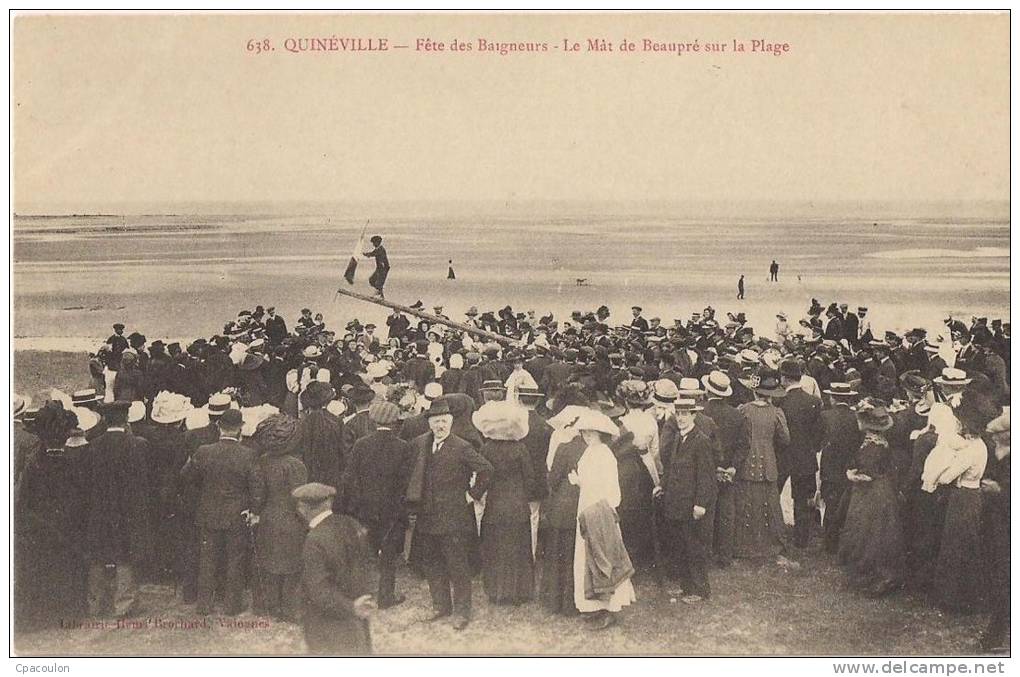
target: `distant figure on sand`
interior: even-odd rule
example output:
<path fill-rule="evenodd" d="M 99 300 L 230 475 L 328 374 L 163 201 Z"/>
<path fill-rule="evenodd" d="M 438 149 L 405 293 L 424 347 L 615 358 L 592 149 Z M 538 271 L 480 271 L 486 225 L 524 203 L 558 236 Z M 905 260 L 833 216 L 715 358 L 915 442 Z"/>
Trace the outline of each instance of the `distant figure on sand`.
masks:
<path fill-rule="evenodd" d="M 448 276 L 447 277 L 448 280 L 455 280 L 456 278 L 454 270 L 452 266 L 452 260 L 449 260 Z"/>
<path fill-rule="evenodd" d="M 364 256 L 375 258 L 376 264 L 376 268 L 369 279 L 369 283 L 376 291 L 377 296 L 384 298 L 383 290 L 390 268 L 386 251 L 382 244 L 382 237 L 377 235 L 371 238 L 372 250 L 368 252 L 364 252 Z"/>
<path fill-rule="evenodd" d="M 737 300 L 743 300 L 745 291 L 744 290 L 744 275 L 741 275 L 738 281 L 738 286 Z"/>
<path fill-rule="evenodd" d="M 771 264 L 769 269 L 770 275 L 770 281 L 778 282 L 779 265 L 774 259 Z"/>

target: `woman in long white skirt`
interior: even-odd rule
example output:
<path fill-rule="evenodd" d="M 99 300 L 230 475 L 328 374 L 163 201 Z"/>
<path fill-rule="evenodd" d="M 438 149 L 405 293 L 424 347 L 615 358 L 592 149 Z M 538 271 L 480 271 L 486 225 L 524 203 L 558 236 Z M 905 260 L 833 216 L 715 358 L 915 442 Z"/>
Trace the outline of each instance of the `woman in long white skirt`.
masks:
<path fill-rule="evenodd" d="M 617 427 L 605 414 L 589 410 L 571 426 L 579 431 L 588 445 L 578 463 L 577 470 L 570 475 L 570 481 L 579 486 L 578 516 L 582 515 L 585 509 L 604 499 L 615 511 L 621 500 L 616 457 L 605 443 L 620 432 Z M 615 613 L 636 600 L 634 588 L 629 578 L 620 583 L 608 599 L 586 599 L 585 594 L 585 577 L 587 566 L 587 551 L 585 541 L 578 525 L 575 541 L 574 570 L 574 601 L 578 610 L 587 615 L 595 628 L 602 629 L 611 626 L 616 620 Z M 617 526 L 617 538 L 622 539 Z"/>

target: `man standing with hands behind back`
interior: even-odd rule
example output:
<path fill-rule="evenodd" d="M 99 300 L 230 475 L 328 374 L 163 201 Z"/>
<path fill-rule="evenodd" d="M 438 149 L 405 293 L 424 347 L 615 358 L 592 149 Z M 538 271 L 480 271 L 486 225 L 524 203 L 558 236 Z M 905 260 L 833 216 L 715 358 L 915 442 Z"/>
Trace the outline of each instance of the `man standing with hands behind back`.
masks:
<path fill-rule="evenodd" d="M 461 630 L 468 625 L 471 614 L 471 585 L 472 575 L 469 559 L 472 542 L 477 536 L 475 514 L 471 503 L 481 498 L 488 487 L 493 471 L 493 466 L 466 441 L 451 433 L 453 419 L 447 400 L 438 397 L 432 404 L 427 414 L 430 431 L 413 439 L 416 460 L 409 484 L 407 498 L 417 513 L 415 538 L 420 539 L 421 553 L 432 599 L 434 614 L 427 620 L 434 621 L 450 616 L 454 630 Z M 475 476 L 473 487 L 471 481 L 473 472 Z"/>

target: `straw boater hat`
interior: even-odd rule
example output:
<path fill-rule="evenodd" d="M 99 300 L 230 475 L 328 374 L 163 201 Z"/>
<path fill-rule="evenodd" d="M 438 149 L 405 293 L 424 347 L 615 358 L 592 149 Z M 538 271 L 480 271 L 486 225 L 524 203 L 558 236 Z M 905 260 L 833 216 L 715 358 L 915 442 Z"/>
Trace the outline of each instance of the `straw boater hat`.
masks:
<path fill-rule="evenodd" d="M 153 401 L 151 417 L 152 421 L 162 424 L 170 424 L 179 422 L 184 419 L 192 408 L 190 399 L 182 395 L 162 390 Z"/>
<path fill-rule="evenodd" d="M 702 396 L 704 392 L 701 388 L 701 384 L 697 378 L 681 378 L 678 387 L 678 396 L 682 398 L 697 398 Z"/>
<path fill-rule="evenodd" d="M 367 365 L 366 372 L 369 377 L 374 380 L 380 380 L 389 374 L 389 368 L 384 362 L 374 362 Z"/>
<path fill-rule="evenodd" d="M 849 383 L 837 382 L 831 382 L 830 388 L 823 390 L 824 393 L 829 395 L 832 397 L 851 397 L 856 396 L 859 394 Z"/>
<path fill-rule="evenodd" d="M 674 404 L 679 396 L 679 390 L 676 384 L 672 381 L 668 379 L 660 379 L 655 381 L 652 387 L 652 397 L 653 401 L 665 404 Z"/>
<path fill-rule="evenodd" d="M 968 378 L 966 372 L 960 369 L 951 367 L 947 367 L 942 370 L 942 374 L 934 379 L 934 383 L 944 387 L 946 386 L 955 387 L 962 387 L 971 383 L 972 379 Z"/>
<path fill-rule="evenodd" d="M 707 375 L 703 376 L 701 380 L 707 393 L 720 397 L 728 397 L 732 395 L 733 391 L 731 381 L 727 374 L 716 369 Z"/>
<path fill-rule="evenodd" d="M 98 402 L 100 398 L 94 388 L 89 388 L 76 391 L 71 395 L 71 402 L 72 406 L 81 406 L 93 403 Z"/>
<path fill-rule="evenodd" d="M 679 412 L 696 412 L 703 411 L 703 407 L 699 406 L 696 400 L 691 398 L 683 398 L 676 401 L 676 410 Z"/>

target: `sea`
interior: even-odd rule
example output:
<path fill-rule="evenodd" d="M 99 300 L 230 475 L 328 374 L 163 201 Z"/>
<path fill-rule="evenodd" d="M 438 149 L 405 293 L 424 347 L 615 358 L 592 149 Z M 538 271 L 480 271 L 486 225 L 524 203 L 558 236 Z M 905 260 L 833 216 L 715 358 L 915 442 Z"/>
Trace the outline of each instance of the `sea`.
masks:
<path fill-rule="evenodd" d="M 392 266 L 385 297 L 401 304 L 443 305 L 443 313 L 459 321 L 471 305 L 488 311 L 505 307 L 569 321 L 571 311 L 610 307 L 610 324 L 627 324 L 633 304 L 669 325 L 711 305 L 719 314 L 743 312 L 760 333 L 772 334 L 776 312 L 786 312 L 793 321 L 804 316 L 812 299 L 867 307 L 874 333 L 922 326 L 937 331 L 945 317 L 1010 317 L 1009 203 L 940 203 L 917 205 L 882 203 L 629 203 L 459 203 L 205 204 L 123 209 L 91 214 L 17 213 L 13 220 L 13 330 L 17 347 L 47 348 L 58 337 L 91 345 L 110 334 L 112 323 L 121 322 L 151 339 L 210 337 L 243 310 L 272 305 L 290 323 L 304 307 L 323 314 L 328 326 L 339 332 L 351 318 L 380 323 L 389 309 L 335 294 L 360 235 L 382 235 Z M 353 289 L 364 293 L 375 262 L 361 257 Z M 771 261 L 780 264 L 779 282 L 768 281 Z M 745 300 L 736 299 L 739 276 L 745 277 Z"/>

